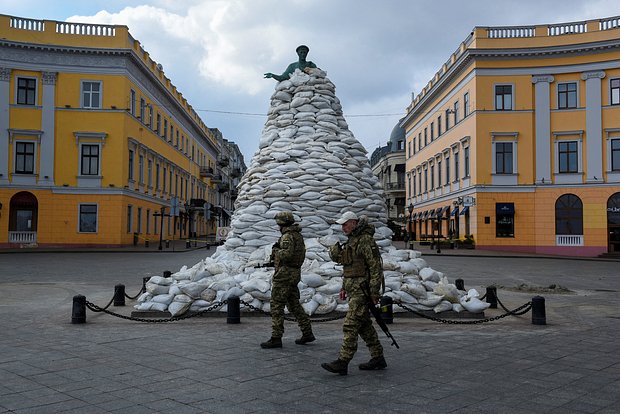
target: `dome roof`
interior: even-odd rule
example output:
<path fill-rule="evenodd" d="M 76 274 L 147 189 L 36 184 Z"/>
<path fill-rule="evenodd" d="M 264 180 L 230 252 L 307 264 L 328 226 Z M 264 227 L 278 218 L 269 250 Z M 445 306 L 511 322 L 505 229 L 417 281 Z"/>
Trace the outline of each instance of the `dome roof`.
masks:
<path fill-rule="evenodd" d="M 394 150 L 398 149 L 398 142 L 401 141 L 405 141 L 405 130 L 400 125 L 400 119 L 397 124 L 394 127 L 390 135 L 390 140 L 389 140 L 391 144 L 392 150 Z"/>

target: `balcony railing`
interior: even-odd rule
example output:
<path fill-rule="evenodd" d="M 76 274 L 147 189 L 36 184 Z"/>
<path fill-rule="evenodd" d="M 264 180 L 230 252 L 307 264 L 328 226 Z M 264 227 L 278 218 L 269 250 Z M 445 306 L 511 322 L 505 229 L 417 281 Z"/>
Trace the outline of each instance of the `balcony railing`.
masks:
<path fill-rule="evenodd" d="M 226 166 L 229 164 L 229 160 L 228 157 L 224 156 L 221 156 L 217 158 L 217 161 L 218 165 L 222 166 Z"/>
<path fill-rule="evenodd" d="M 400 191 L 405 190 L 405 183 L 403 182 L 397 182 L 395 183 L 391 182 L 385 184 L 385 190 L 396 191 Z"/>
<path fill-rule="evenodd" d="M 219 183 L 222 182 L 222 175 L 220 174 L 216 174 L 212 176 L 211 181 L 215 183 Z"/>
<path fill-rule="evenodd" d="M 213 168 L 209 167 L 200 167 L 200 176 L 203 177 L 212 177 L 214 173 Z"/>
<path fill-rule="evenodd" d="M 230 184 L 225 182 L 218 185 L 219 189 L 219 192 L 222 193 L 226 192 L 230 190 Z"/>
<path fill-rule="evenodd" d="M 31 244 L 37 242 L 37 232 L 29 231 L 9 231 L 9 243 L 24 244 Z"/>
<path fill-rule="evenodd" d="M 236 167 L 234 168 L 233 168 L 231 173 L 231 177 L 236 178 L 240 177 L 241 175 L 241 169 L 237 167 Z"/>
<path fill-rule="evenodd" d="M 583 235 L 556 235 L 556 245 L 559 246 L 583 246 Z"/>

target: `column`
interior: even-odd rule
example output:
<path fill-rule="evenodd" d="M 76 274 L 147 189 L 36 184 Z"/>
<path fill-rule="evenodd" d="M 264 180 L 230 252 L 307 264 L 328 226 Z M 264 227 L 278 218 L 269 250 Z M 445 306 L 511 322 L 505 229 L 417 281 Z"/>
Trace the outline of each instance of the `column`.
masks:
<path fill-rule="evenodd" d="M 42 124 L 41 128 L 43 132 L 41 139 L 39 177 L 38 184 L 43 185 L 54 185 L 54 171 L 55 127 L 55 88 L 57 77 L 57 72 L 42 72 L 42 81 L 43 85 L 42 96 Z"/>
<path fill-rule="evenodd" d="M 601 79 L 605 77 L 605 71 L 591 71 L 581 73 L 581 79 L 586 80 L 586 146 L 585 150 L 586 154 L 586 182 L 591 183 L 602 182 L 603 173 L 602 169 L 603 161 L 602 117 Z"/>
<path fill-rule="evenodd" d="M 551 171 L 551 158 L 550 125 L 550 89 L 549 84 L 554 81 L 554 77 L 550 75 L 534 75 L 531 82 L 535 84 L 535 148 L 536 152 L 535 159 L 535 184 L 551 184 L 552 180 Z"/>
<path fill-rule="evenodd" d="M 9 156 L 8 152 L 9 146 L 9 128 L 10 86 L 11 68 L 0 68 L 0 184 L 8 184 L 9 175 L 8 164 Z"/>

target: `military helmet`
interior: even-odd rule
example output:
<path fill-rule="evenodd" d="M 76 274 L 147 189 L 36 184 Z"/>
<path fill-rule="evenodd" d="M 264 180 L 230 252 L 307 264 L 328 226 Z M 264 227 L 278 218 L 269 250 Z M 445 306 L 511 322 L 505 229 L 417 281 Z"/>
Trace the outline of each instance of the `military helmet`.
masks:
<path fill-rule="evenodd" d="M 282 226 L 286 226 L 294 224 L 295 221 L 292 213 L 288 211 L 284 211 L 277 213 L 275 216 L 275 220 L 278 225 Z"/>

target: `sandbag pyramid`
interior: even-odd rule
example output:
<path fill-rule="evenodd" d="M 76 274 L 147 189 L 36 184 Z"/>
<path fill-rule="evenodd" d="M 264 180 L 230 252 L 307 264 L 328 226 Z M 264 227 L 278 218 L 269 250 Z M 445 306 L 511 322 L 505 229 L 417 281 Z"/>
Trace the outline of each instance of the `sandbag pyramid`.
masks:
<path fill-rule="evenodd" d="M 299 286 L 302 305 L 308 314 L 325 314 L 334 311 L 346 311 L 348 304 L 337 297 L 342 282 L 341 267 L 329 259 L 328 248 L 337 242 L 344 242 L 346 238 L 336 220 L 347 210 L 366 216 L 376 230 L 375 238 L 382 252 L 387 292 L 393 299 L 421 310 L 461 310 L 463 305 L 475 302 L 475 294 L 466 295 L 448 282 L 442 273 L 430 268 L 417 251 L 396 249 L 391 242 L 392 231 L 388 227 L 382 187 L 370 168 L 366 150 L 348 129 L 334 85 L 320 68 L 306 68 L 303 72 L 298 69 L 288 79 L 278 83 L 272 96 L 268 115 L 257 150 L 246 173 L 240 182 L 230 231 L 225 242 L 214 254 L 190 268 L 185 267 L 168 278 L 157 276 L 151 278 L 147 284 L 147 292 L 139 297 L 138 310 L 167 310 L 174 315 L 205 309 L 213 303 L 235 296 L 257 308 L 269 311 L 272 269 L 258 269 L 254 267 L 268 261 L 273 243 L 281 236 L 273 218 L 279 211 L 291 211 L 301 226 L 307 250 Z"/>

